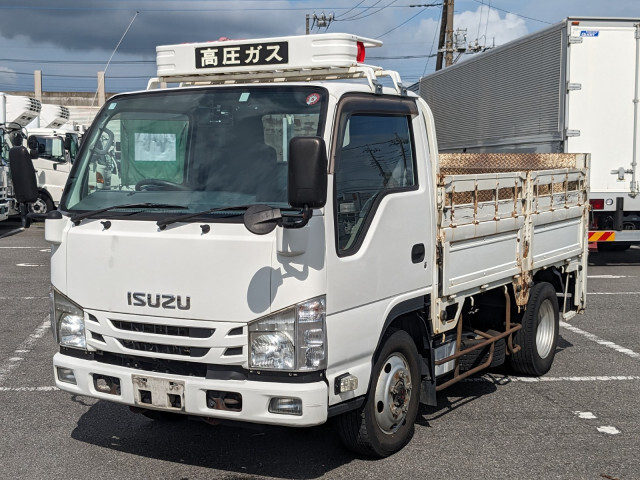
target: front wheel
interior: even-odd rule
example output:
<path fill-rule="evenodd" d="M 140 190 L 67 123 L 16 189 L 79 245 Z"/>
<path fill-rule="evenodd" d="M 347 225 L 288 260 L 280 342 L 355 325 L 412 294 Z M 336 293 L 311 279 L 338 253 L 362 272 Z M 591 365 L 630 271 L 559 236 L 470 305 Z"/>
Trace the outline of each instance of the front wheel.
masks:
<path fill-rule="evenodd" d="M 34 202 L 29 204 L 29 212 L 37 214 L 46 214 L 54 209 L 54 205 L 52 201 L 47 194 L 40 192 L 38 198 Z"/>
<path fill-rule="evenodd" d="M 559 323 L 559 312 L 556 291 L 552 285 L 542 281 L 531 289 L 529 299 L 526 310 L 522 316 L 522 328 L 514 334 L 514 343 L 520 345 L 521 349 L 510 357 L 510 366 L 517 372 L 531 375 L 540 376 L 548 372 L 553 362 L 558 339 Z"/>
<path fill-rule="evenodd" d="M 421 379 L 416 346 L 412 339 L 405 331 L 390 331 L 385 337 L 382 348 L 378 354 L 373 368 L 370 386 L 365 403 L 359 409 L 345 413 L 337 418 L 340 437 L 346 447 L 355 452 L 366 455 L 378 457 L 386 457 L 402 449 L 412 438 L 414 431 L 414 424 L 418 411 Z"/>

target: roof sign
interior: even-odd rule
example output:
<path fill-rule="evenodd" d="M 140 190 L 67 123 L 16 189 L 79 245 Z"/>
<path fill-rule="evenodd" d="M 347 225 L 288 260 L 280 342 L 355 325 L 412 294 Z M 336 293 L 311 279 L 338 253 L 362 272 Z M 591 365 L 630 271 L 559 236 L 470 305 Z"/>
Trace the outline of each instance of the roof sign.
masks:
<path fill-rule="evenodd" d="M 232 41 L 226 40 L 202 43 L 157 46 L 157 75 L 161 78 L 191 77 L 201 75 L 233 74 L 253 72 L 263 72 L 353 67 L 362 63 L 364 59 L 363 51 L 365 47 L 380 47 L 383 42 L 348 34 L 334 33 Z"/>
<path fill-rule="evenodd" d="M 214 48 L 210 46 L 195 48 L 195 65 L 196 69 L 209 68 L 217 68 L 241 66 L 284 65 L 288 64 L 288 42 L 270 42 L 262 44 L 257 43 L 238 45 L 221 46 Z"/>

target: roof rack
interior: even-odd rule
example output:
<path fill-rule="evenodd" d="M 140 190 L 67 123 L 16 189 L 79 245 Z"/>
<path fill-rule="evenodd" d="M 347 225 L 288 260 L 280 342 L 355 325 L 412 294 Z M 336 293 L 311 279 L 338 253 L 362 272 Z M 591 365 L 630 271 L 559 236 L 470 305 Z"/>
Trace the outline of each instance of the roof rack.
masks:
<path fill-rule="evenodd" d="M 258 83 L 283 82 L 299 82 L 366 78 L 374 93 L 382 93 L 382 87 L 377 79 L 381 77 L 390 77 L 398 94 L 403 95 L 407 93 L 398 73 L 376 66 L 364 64 L 366 47 L 380 47 L 383 42 L 349 34 L 319 34 L 238 41 L 223 40 L 203 43 L 163 46 L 157 47 L 157 77 L 150 80 L 147 89 L 161 88 L 168 83 L 178 83 L 183 86 Z"/>

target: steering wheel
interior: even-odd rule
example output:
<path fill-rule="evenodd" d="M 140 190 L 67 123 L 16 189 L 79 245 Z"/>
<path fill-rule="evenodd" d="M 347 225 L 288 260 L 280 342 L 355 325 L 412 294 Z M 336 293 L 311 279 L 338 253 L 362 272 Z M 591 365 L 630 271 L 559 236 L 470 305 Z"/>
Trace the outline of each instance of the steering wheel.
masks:
<path fill-rule="evenodd" d="M 99 138 L 94 147 L 93 150 L 96 154 L 103 155 L 107 153 L 109 149 L 113 144 L 114 140 L 114 135 L 112 131 L 105 127 L 100 134 Z M 102 144 L 102 148 L 98 148 L 98 144 Z"/>
<path fill-rule="evenodd" d="M 159 179 L 149 178 L 151 179 L 143 179 L 136 183 L 135 188 L 136 191 L 149 190 L 190 190 L 189 188 L 183 185 L 168 181 Z"/>

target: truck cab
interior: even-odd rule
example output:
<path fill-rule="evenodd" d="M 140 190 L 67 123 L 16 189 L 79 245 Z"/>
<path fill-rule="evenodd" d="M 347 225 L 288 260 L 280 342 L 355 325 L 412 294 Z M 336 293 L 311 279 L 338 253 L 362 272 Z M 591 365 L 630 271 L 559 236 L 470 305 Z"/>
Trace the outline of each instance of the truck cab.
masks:
<path fill-rule="evenodd" d="M 39 198 L 29 206 L 30 212 L 44 214 L 55 208 L 59 203 L 72 166 L 77 155 L 78 147 L 77 134 L 60 128 L 28 128 L 24 144 L 32 153 L 33 163 L 36 173 L 39 192 Z"/>

